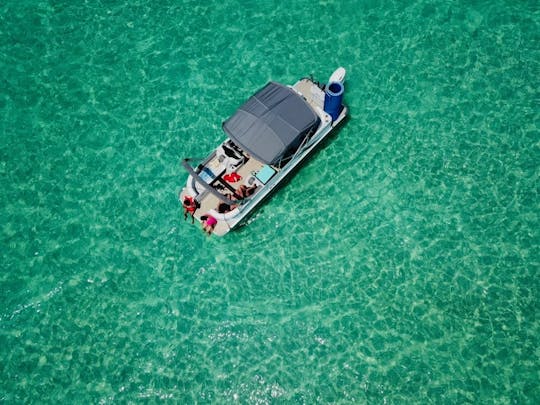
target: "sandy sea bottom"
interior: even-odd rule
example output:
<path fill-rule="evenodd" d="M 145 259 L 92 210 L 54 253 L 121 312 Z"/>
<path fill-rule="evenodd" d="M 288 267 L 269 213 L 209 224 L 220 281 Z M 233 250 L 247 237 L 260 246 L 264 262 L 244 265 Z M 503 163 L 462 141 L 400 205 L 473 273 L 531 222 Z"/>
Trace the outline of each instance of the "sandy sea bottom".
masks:
<path fill-rule="evenodd" d="M 180 403 L 530 403 L 539 402 L 539 198 L 539 10 L 536 2 L 357 1 L 225 2 L 138 2 L 127 5 L 35 1 L 11 2 L 0 6 L 0 133 L 0 402 L 114 403 L 169 400 Z M 197 227 L 184 222 L 176 196 L 187 177 L 179 165 L 181 157 L 206 155 L 224 137 L 220 125 L 249 95 L 270 80 L 290 83 L 310 73 L 323 82 L 340 65 L 348 69 L 345 98 L 352 116 L 314 155 L 312 159 L 251 218 L 248 225 L 222 239 L 206 237 Z"/>

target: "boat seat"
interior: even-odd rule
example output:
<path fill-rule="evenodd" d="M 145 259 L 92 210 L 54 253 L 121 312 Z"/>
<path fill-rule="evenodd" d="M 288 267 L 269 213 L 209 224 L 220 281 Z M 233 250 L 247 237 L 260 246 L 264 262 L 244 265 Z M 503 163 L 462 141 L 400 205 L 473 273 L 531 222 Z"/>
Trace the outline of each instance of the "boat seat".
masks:
<path fill-rule="evenodd" d="M 226 172 L 230 173 L 234 172 L 246 162 L 246 157 L 234 149 L 229 147 L 225 143 L 219 146 L 216 151 L 217 157 L 220 164 L 224 167 Z"/>

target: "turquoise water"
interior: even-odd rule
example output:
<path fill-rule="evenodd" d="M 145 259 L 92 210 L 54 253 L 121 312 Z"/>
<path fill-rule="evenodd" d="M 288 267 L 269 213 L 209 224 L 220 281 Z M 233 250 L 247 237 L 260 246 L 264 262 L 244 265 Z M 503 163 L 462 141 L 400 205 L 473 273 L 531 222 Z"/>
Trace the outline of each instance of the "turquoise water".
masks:
<path fill-rule="evenodd" d="M 7 403 L 384 403 L 537 403 L 540 399 L 539 250 L 540 74 L 540 9 L 536 1 L 265 1 L 138 1 L 129 2 L 7 1 L 0 6 L 0 266 L 0 402 Z M 249 225 L 223 238 L 207 238 L 199 228 L 184 222 L 176 195 L 187 178 L 180 165 L 181 157 L 206 155 L 224 137 L 219 125 L 244 99 L 271 79 L 289 83 L 311 73 L 323 81 L 340 65 L 348 69 L 345 98 L 352 117 L 276 195 L 251 218 Z"/>

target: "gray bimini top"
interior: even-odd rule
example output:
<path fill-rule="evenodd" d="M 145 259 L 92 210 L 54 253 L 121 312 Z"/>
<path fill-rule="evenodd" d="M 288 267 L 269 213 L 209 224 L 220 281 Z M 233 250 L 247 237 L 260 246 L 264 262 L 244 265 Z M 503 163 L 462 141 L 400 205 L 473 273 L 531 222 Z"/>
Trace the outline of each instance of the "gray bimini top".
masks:
<path fill-rule="evenodd" d="M 228 119 L 223 124 L 223 129 L 232 140 L 236 144 L 259 160 L 266 164 L 274 164 L 295 151 L 300 145 L 305 136 L 318 127 L 320 120 L 318 116 L 301 96 L 292 89 L 279 83 L 270 82 L 251 97 Z"/>

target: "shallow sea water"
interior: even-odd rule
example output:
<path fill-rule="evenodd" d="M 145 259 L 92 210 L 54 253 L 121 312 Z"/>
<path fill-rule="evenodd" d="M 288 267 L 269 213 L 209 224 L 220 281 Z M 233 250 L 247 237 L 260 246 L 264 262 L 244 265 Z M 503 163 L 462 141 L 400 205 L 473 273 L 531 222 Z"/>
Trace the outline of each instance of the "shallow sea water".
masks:
<path fill-rule="evenodd" d="M 99 403 L 148 402 L 207 403 L 531 403 L 540 402 L 539 251 L 539 113 L 540 9 L 535 1 L 265 1 L 138 1 L 131 2 L 9 1 L 0 6 L 0 269 L 0 403 Z M 290 83 L 310 73 L 323 82 L 338 65 L 348 69 L 345 100 L 351 111 L 350 119 L 251 219 L 248 225 L 223 238 L 206 237 L 198 228 L 183 221 L 177 195 L 186 179 L 179 162 L 183 156 L 204 156 L 224 137 L 220 124 L 254 91 L 270 80 Z"/>

